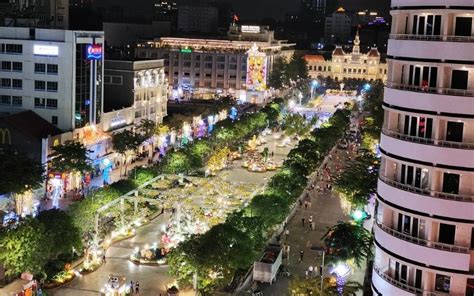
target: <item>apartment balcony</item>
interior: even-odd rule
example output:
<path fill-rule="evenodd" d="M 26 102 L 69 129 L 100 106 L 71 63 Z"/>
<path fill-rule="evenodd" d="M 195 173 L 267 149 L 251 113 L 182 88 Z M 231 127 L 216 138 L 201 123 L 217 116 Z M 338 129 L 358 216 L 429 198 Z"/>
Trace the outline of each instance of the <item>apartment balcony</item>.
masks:
<path fill-rule="evenodd" d="M 404 258 L 429 266 L 445 268 L 456 270 L 460 272 L 468 272 L 470 267 L 470 253 L 469 248 L 467 248 L 430 241 L 413 237 L 407 234 L 399 232 L 379 223 L 374 223 L 374 239 L 385 248 L 396 254 L 403 254 Z"/>
<path fill-rule="evenodd" d="M 388 39 L 388 49 L 387 56 L 417 58 L 423 60 L 425 59 L 446 60 L 469 61 L 474 60 L 474 42 L 470 41 L 469 42 L 461 41 L 451 42 L 440 40 L 441 41 L 429 40 Z M 439 36 L 431 36 L 435 38 Z"/>
<path fill-rule="evenodd" d="M 474 212 L 474 195 L 467 195 L 446 193 L 432 190 L 422 189 L 412 186 L 400 183 L 381 175 L 380 174 L 378 182 L 378 194 L 385 200 L 393 204 L 398 204 L 411 209 L 431 215 L 442 217 L 448 217 L 466 220 L 472 220 L 472 216 Z"/>
<path fill-rule="evenodd" d="M 372 281 L 373 284 L 379 292 L 383 295 L 390 295 L 405 296 L 409 295 L 426 296 L 445 296 L 450 294 L 446 293 L 427 291 L 411 286 L 398 280 L 396 280 L 385 273 L 378 267 L 375 265 L 373 266 Z"/>
<path fill-rule="evenodd" d="M 450 147 L 435 145 L 426 145 L 423 143 L 412 141 L 395 136 L 391 133 L 381 133 L 380 147 L 388 153 L 414 160 L 421 161 L 433 164 L 452 166 L 457 167 L 461 170 L 464 168 L 469 168 L 474 167 L 474 151 L 470 149 L 454 149 Z"/>
<path fill-rule="evenodd" d="M 431 87 L 405 84 L 393 82 L 387 82 L 387 87 L 393 88 L 395 89 L 406 90 L 414 92 L 418 92 L 430 94 L 442 94 L 446 95 L 455 96 L 474 97 L 474 90 L 469 90 L 457 89 L 447 88 Z"/>
<path fill-rule="evenodd" d="M 474 42 L 474 36 L 467 36 L 445 35 L 429 35 L 409 34 L 390 34 L 390 39 L 397 40 L 408 40 L 427 41 L 431 41 L 458 42 L 466 42 L 464 43 Z"/>
<path fill-rule="evenodd" d="M 461 142 L 457 142 L 442 140 L 438 140 L 412 136 L 389 130 L 387 129 L 383 129 L 382 132 L 384 135 L 406 141 L 422 144 L 449 148 L 460 149 L 474 150 L 474 143 Z"/>
<path fill-rule="evenodd" d="M 388 104 L 412 109 L 430 111 L 438 113 L 467 114 L 474 114 L 474 106 L 472 97 L 474 97 L 474 90 L 461 90 L 445 88 L 429 88 L 398 83 L 388 82 L 385 88 L 384 102 Z"/>

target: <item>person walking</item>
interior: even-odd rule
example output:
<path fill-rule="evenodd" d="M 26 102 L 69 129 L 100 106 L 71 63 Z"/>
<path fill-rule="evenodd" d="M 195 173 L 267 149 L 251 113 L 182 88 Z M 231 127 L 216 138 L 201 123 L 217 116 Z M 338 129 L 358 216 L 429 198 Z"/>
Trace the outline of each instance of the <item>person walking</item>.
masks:
<path fill-rule="evenodd" d="M 305 225 L 305 217 L 302 217 L 302 221 L 301 219 L 302 223 L 303 228 Z"/>
<path fill-rule="evenodd" d="M 306 200 L 305 199 L 304 204 L 305 210 L 309 209 L 308 208 L 308 201 Z M 306 192 L 306 194 L 307 194 L 307 193 Z"/>
<path fill-rule="evenodd" d="M 308 220 L 310 224 L 311 223 L 313 222 L 313 218 L 312 215 L 310 215 Z"/>
<path fill-rule="evenodd" d="M 135 294 L 139 294 L 139 283 L 138 280 L 135 284 Z"/>
<path fill-rule="evenodd" d="M 288 240 L 289 234 L 290 233 L 288 228 L 287 230 L 286 228 L 285 233 L 285 239 Z"/>
<path fill-rule="evenodd" d="M 134 293 L 135 287 L 135 285 L 133 281 L 130 281 L 130 292 L 133 293 Z"/>
<path fill-rule="evenodd" d="M 104 265 L 106 262 L 106 256 L 104 253 L 102 257 L 103 263 Z"/>
<path fill-rule="evenodd" d="M 303 250 L 300 250 L 299 259 L 300 262 L 303 260 L 304 252 Z"/>

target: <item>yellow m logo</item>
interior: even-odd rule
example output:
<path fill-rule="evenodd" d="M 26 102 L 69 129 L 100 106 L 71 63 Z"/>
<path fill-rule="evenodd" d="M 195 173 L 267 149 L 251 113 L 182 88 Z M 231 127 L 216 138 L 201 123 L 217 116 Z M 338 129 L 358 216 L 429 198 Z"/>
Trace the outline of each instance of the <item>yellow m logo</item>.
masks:
<path fill-rule="evenodd" d="M 10 132 L 8 128 L 0 128 L 0 144 L 7 145 L 11 145 L 11 136 Z"/>

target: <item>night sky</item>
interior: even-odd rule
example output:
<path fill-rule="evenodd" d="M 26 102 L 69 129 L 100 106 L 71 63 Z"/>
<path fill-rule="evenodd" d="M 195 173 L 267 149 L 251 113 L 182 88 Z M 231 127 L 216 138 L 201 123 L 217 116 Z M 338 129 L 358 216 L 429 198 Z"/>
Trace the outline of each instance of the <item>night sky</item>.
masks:
<path fill-rule="evenodd" d="M 233 8 L 240 14 L 242 19 L 251 19 L 258 20 L 267 17 L 272 17 L 278 19 L 284 18 L 285 14 L 288 13 L 297 12 L 299 8 L 300 0 L 232 0 L 230 2 Z M 339 0 L 339 3 L 348 10 L 361 10 L 370 9 L 379 11 L 381 13 L 387 13 L 390 5 L 390 0 Z"/>

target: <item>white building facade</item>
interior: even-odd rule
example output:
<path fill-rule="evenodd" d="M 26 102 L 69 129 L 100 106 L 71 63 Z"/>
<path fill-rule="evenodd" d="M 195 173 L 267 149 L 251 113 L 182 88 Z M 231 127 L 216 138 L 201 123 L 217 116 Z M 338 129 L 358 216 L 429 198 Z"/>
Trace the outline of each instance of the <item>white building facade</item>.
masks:
<path fill-rule="evenodd" d="M 100 123 L 100 118 L 103 106 L 103 94 L 102 83 L 103 71 L 103 47 L 104 37 L 103 32 L 94 32 L 2 27 L 0 31 L 0 97 L 0 113 L 15 113 L 24 110 L 32 110 L 46 120 L 65 132 L 71 131 Z"/>
<path fill-rule="evenodd" d="M 381 137 L 382 162 L 378 187 L 374 232 L 375 256 L 372 280 L 374 295 L 474 295 L 474 100 L 474 2 L 470 0 L 392 0 L 392 32 L 388 46 L 388 79 L 384 97 L 385 120 Z"/>
<path fill-rule="evenodd" d="M 232 95 L 239 99 L 250 102 L 252 100 L 246 97 L 248 67 L 247 62 L 249 49 L 256 45 L 259 51 L 265 54 L 265 72 L 270 73 L 275 58 L 286 54 L 284 49 L 292 45 L 274 40 L 264 41 L 249 41 L 248 35 L 250 31 L 255 30 L 253 34 L 261 40 L 262 36 L 273 37 L 266 32 L 261 32 L 258 26 L 246 26 L 241 37 L 235 36 L 231 32 L 228 37 L 234 40 L 175 38 L 162 38 L 152 41 L 138 44 L 135 53 L 137 58 L 144 59 L 164 59 L 165 73 L 168 77 L 170 88 L 170 99 L 193 97 L 208 98 L 221 94 Z M 245 41 L 234 39 L 246 39 Z"/>
<path fill-rule="evenodd" d="M 371 81 L 376 80 L 381 80 L 385 82 L 387 78 L 387 64 L 381 62 L 381 58 L 377 48 L 373 47 L 366 53 L 362 53 L 360 50 L 360 42 L 358 32 L 354 41 L 354 45 L 351 52 L 344 51 L 341 46 L 336 46 L 336 49 L 333 51 L 331 60 L 326 61 L 322 55 L 304 55 L 307 65 L 309 78 L 326 77 L 330 77 L 341 82 L 344 79 L 355 79 Z"/>

